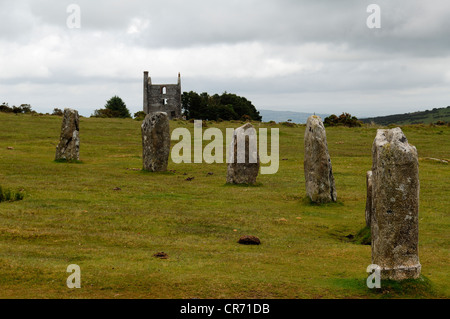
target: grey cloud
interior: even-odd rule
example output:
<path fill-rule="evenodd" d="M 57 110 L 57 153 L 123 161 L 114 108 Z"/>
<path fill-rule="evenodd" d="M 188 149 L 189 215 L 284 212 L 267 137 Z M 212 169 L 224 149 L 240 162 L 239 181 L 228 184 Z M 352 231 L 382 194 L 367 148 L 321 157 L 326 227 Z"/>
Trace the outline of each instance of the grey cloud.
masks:
<path fill-rule="evenodd" d="M 138 54 L 164 49 L 177 53 L 186 48 L 195 48 L 199 60 L 211 57 L 203 56 L 205 49 L 222 44 L 230 46 L 241 43 L 258 43 L 265 49 L 263 58 L 294 62 L 302 58 L 307 65 L 320 64 L 321 68 L 315 71 L 285 72 L 288 74 L 262 77 L 219 76 L 214 69 L 204 71 L 200 77 L 182 73 L 183 89 L 216 93 L 226 91 L 258 97 L 255 103 L 266 106 L 267 101 L 283 101 L 285 108 L 295 107 L 281 97 L 293 95 L 300 100 L 298 105 L 308 105 L 308 100 L 316 106 L 319 96 L 355 96 L 354 104 L 365 104 L 364 94 L 377 94 L 387 99 L 405 90 L 447 87 L 450 80 L 449 56 L 450 2 L 446 0 L 435 0 L 431 2 L 403 0 L 392 1 L 386 0 L 323 0 L 319 1 L 299 0 L 249 0 L 243 1 L 179 0 L 157 1 L 132 0 L 126 1 L 51 0 L 0 1 L 0 42 L 5 48 L 35 44 L 34 49 L 49 50 L 36 44 L 41 38 L 54 33 L 67 45 L 55 57 L 62 56 L 61 61 L 43 60 L 51 75 L 23 78 L 22 74 L 2 78 L 2 86 L 18 87 L 26 81 L 46 87 L 72 87 L 87 95 L 97 93 L 107 95 L 113 90 L 103 88 L 108 85 L 131 99 L 131 105 L 139 105 L 141 98 L 141 69 L 162 64 L 161 70 L 175 66 L 182 71 L 183 65 L 175 57 L 173 61 L 158 60 L 154 55 L 139 59 L 131 53 Z M 118 64 L 126 65 L 111 75 L 106 75 L 95 62 L 99 55 L 105 60 L 112 59 L 116 50 L 129 61 L 116 60 Z M 367 29 L 367 5 L 376 2 L 382 7 L 382 28 L 378 30 Z M 67 6 L 72 3 L 80 4 L 82 28 L 72 32 L 66 28 Z M 92 107 L 88 98 L 73 95 L 71 98 L 85 108 Z M 256 56 L 255 51 L 242 52 L 242 64 Z M 332 100 L 323 101 L 325 110 L 339 105 L 340 101 Z M 219 66 L 230 62 L 217 52 L 218 58 L 211 60 Z M 306 51 L 305 44 L 324 45 L 321 50 Z M 133 34 L 127 33 L 129 27 L 137 22 L 137 29 Z M 161 81 L 173 82 L 173 78 L 168 74 Z M 95 96 L 96 103 L 110 96 Z M 29 96 L 39 100 L 41 96 L 31 92 Z M 443 63 L 441 69 L 435 65 L 440 58 Z M 92 72 L 87 75 L 80 71 L 90 68 Z M 101 34 L 96 43 L 93 33 Z M 130 64 L 134 72 L 125 73 Z M 255 68 L 264 61 L 255 60 Z M 148 64 L 139 66 L 137 60 Z M 86 89 L 87 86 L 100 89 Z M 64 101 L 62 95 L 57 101 Z M 46 99 L 44 104 L 51 103 Z"/>
<path fill-rule="evenodd" d="M 409 55 L 446 54 L 449 48 L 448 33 L 450 26 L 450 3 L 445 0 L 437 0 L 430 2 L 399 0 L 394 2 L 385 0 L 375 1 L 382 7 L 382 30 L 369 30 L 366 26 L 366 20 L 369 14 L 365 8 L 374 1 L 362 1 L 350 0 L 338 1 L 278 0 L 216 1 L 196 0 L 184 1 L 180 0 L 154 1 L 135 0 L 127 1 L 98 1 L 78 0 L 82 14 L 82 32 L 99 31 L 112 32 L 132 44 L 147 47 L 173 47 L 201 46 L 219 43 L 233 43 L 253 41 L 270 42 L 280 44 L 298 44 L 307 42 L 328 43 L 347 43 L 352 49 L 367 49 L 384 52 L 401 52 Z M 22 35 L 33 28 L 28 13 L 33 16 L 39 24 L 46 24 L 65 29 L 67 16 L 66 9 L 74 0 L 55 1 L 45 0 L 43 1 L 22 1 L 1 3 L 0 25 L 3 31 L 1 37 L 5 36 Z M 137 37 L 128 37 L 123 35 L 134 18 L 149 22 L 149 26 Z"/>

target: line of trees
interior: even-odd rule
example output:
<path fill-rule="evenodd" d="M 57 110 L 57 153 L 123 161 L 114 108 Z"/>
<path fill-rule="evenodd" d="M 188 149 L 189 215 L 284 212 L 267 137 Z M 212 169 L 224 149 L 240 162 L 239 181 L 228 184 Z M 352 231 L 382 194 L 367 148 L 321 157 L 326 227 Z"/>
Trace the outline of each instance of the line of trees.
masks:
<path fill-rule="evenodd" d="M 0 105 L 0 112 L 10 113 L 21 114 L 28 114 L 33 112 L 30 105 L 28 104 L 22 104 L 18 107 L 15 106 L 9 107 L 8 103 L 4 102 Z"/>
<path fill-rule="evenodd" d="M 32 109 L 32 107 L 28 104 L 22 104 L 18 107 L 15 106 L 9 107 L 8 103 L 4 102 L 0 105 L 0 112 L 8 113 L 21 114 L 43 115 L 43 113 L 39 113 Z M 63 115 L 63 111 L 62 110 L 58 108 L 54 108 L 53 112 L 50 115 L 62 116 Z M 49 113 L 46 113 L 45 115 L 49 115 Z"/>
<path fill-rule="evenodd" d="M 216 94 L 211 96 L 206 92 L 199 94 L 193 91 L 188 92 L 183 92 L 182 97 L 182 107 L 184 116 L 188 119 L 209 120 L 250 120 L 261 121 L 262 117 L 251 102 L 244 97 L 225 92 L 221 95 Z"/>
<path fill-rule="evenodd" d="M 190 92 L 183 92 L 181 99 L 182 101 L 182 111 L 186 119 L 211 120 L 250 120 L 261 121 L 262 117 L 251 102 L 244 97 L 225 92 L 221 95 L 216 94 L 212 96 L 205 92 L 200 94 L 190 90 Z M 131 116 L 123 100 L 119 96 L 114 96 L 107 101 L 104 108 L 96 110 L 92 116 L 93 117 L 111 118 L 115 117 L 122 118 L 130 118 Z M 134 114 L 135 119 L 143 119 L 145 113 L 141 111 Z"/>
<path fill-rule="evenodd" d="M 183 92 L 182 97 L 182 108 L 183 114 L 187 119 L 210 120 L 248 120 L 261 121 L 262 117 L 255 107 L 252 102 L 243 97 L 233 94 L 225 92 L 221 95 L 215 94 L 211 96 L 206 92 L 199 94 L 193 91 L 188 92 Z M 124 101 L 119 96 L 114 96 L 106 101 L 104 108 L 95 110 L 91 117 L 110 118 L 131 118 L 131 115 Z M 19 107 L 14 106 L 11 108 L 4 102 L 0 107 L 0 112 L 29 113 L 34 112 L 29 105 L 24 104 Z M 62 109 L 54 108 L 52 115 L 63 115 Z M 136 119 L 144 116 L 144 112 L 140 111 L 135 114 Z"/>

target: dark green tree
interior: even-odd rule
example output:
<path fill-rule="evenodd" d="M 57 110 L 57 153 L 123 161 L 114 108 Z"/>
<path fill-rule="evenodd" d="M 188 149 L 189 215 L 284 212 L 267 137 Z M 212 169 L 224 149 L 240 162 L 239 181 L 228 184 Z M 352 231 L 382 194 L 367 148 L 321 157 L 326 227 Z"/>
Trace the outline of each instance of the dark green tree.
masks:
<path fill-rule="evenodd" d="M 105 109 L 110 110 L 113 114 L 118 115 L 113 117 L 125 118 L 131 118 L 131 115 L 124 102 L 121 98 L 117 96 L 113 96 L 112 98 L 108 100 L 105 106 Z"/>
<path fill-rule="evenodd" d="M 182 108 L 187 119 L 218 120 L 240 120 L 249 118 L 256 121 L 261 121 L 262 119 L 259 113 L 250 101 L 243 97 L 238 96 L 234 94 L 230 94 L 226 92 L 221 95 L 216 94 L 210 97 L 206 92 L 199 94 L 190 90 L 190 92 L 184 92 L 182 96 Z"/>
<path fill-rule="evenodd" d="M 100 109 L 96 110 L 92 116 L 92 117 L 115 118 L 131 118 L 130 112 L 129 111 L 126 106 L 126 105 L 121 98 L 117 96 L 113 96 L 112 98 L 108 100 L 106 104 L 104 109 Z"/>

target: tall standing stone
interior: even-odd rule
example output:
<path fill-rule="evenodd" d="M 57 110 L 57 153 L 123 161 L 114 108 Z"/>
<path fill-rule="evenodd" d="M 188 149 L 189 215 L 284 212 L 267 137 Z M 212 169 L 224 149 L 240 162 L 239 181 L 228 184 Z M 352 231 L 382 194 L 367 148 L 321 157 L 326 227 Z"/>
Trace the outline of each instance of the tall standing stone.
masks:
<path fill-rule="evenodd" d="M 69 108 L 65 108 L 64 111 L 59 144 L 57 145 L 56 150 L 55 160 L 66 160 L 68 161 L 79 160 L 79 149 L 80 145 L 79 130 L 79 115 L 77 111 Z"/>
<path fill-rule="evenodd" d="M 304 170 L 306 185 L 306 191 L 311 201 L 319 203 L 334 202 L 337 200 L 334 177 L 332 172 L 332 168 L 330 156 L 328 150 L 325 128 L 320 117 L 313 115 L 308 118 L 306 128 L 304 140 L 305 147 L 304 160 Z"/>
<path fill-rule="evenodd" d="M 378 130 L 372 149 L 373 162 L 372 209 L 373 213 L 371 223 L 372 245 L 372 263 L 381 267 L 381 275 L 382 279 L 400 280 L 418 278 L 421 271 L 421 266 L 418 255 L 418 235 L 419 231 L 418 224 L 419 200 L 419 177 L 418 156 L 416 148 L 410 144 L 400 128 L 386 130 Z"/>
<path fill-rule="evenodd" d="M 371 170 L 366 173 L 366 186 L 367 190 L 366 203 L 365 214 L 366 226 L 370 228 L 371 227 L 372 209 L 372 188 L 373 182 L 372 184 L 372 179 L 373 175 Z"/>
<path fill-rule="evenodd" d="M 170 148 L 170 136 L 169 119 L 167 113 L 163 112 L 155 112 L 147 115 L 144 120 L 141 126 L 143 151 L 143 169 L 148 171 L 157 172 L 162 172 L 167 170 Z"/>
<path fill-rule="evenodd" d="M 251 123 L 248 123 L 236 129 L 233 134 L 232 141 L 229 147 L 229 160 L 227 174 L 227 183 L 234 184 L 255 184 L 259 172 L 260 162 L 257 146 L 257 136 L 256 131 Z"/>

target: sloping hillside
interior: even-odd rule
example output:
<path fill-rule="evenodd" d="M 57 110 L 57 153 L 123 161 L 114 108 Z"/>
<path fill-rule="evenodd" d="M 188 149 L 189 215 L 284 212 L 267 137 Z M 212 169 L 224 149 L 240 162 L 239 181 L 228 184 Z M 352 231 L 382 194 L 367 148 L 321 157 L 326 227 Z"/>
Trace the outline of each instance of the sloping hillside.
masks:
<path fill-rule="evenodd" d="M 373 122 L 380 125 L 384 125 L 397 124 L 401 125 L 412 124 L 426 124 L 435 123 L 439 121 L 450 122 L 450 106 L 444 108 L 436 108 L 429 110 L 419 112 L 400 114 L 386 116 L 367 118 L 360 119 L 365 123 L 369 123 Z"/>

